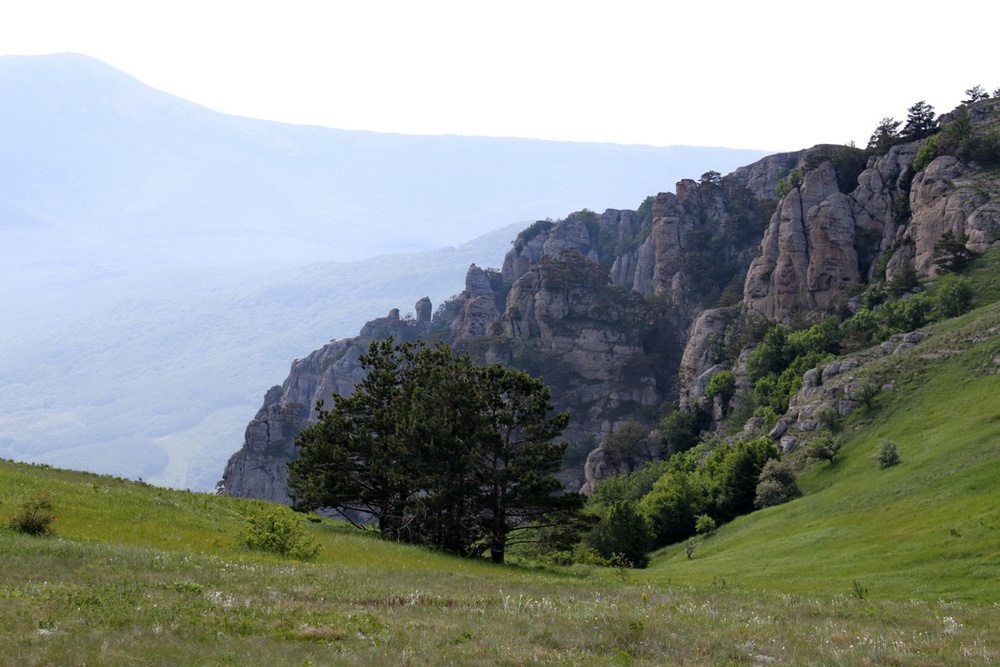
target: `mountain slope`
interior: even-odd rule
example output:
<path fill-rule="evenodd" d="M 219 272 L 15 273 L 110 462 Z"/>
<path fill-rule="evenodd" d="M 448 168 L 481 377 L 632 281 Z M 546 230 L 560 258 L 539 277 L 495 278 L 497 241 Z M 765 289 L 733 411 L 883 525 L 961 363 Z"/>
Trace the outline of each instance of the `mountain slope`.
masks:
<path fill-rule="evenodd" d="M 559 221 L 540 221 L 519 233 L 499 273 L 470 268 L 463 292 L 445 305 L 425 331 L 469 351 L 481 362 L 501 361 L 543 377 L 552 389 L 556 408 L 571 413 L 561 479 L 570 490 L 588 490 L 608 476 L 630 472 L 689 447 L 709 433 L 736 438 L 771 437 L 788 453 L 810 440 L 819 426 L 818 410 L 825 406 L 843 417 L 859 404 L 848 381 L 832 380 L 841 368 L 810 370 L 830 354 L 871 344 L 931 321 L 933 302 L 925 295 L 901 295 L 938 271 L 924 259 L 948 233 L 959 239 L 962 254 L 985 252 L 1000 240 L 998 161 L 1000 100 L 987 97 L 946 116 L 937 136 L 901 137 L 883 151 L 827 146 L 770 156 L 723 177 L 716 172 L 678 182 L 675 192 L 650 197 L 636 210 L 578 211 Z M 271 388 L 225 473 L 222 488 L 235 495 L 286 501 L 285 463 L 296 456 L 295 436 L 319 416 L 311 407 L 334 392 L 349 392 L 360 377 L 355 356 L 371 339 L 391 331 L 398 338 L 418 333 L 406 323 L 376 321 L 360 337 L 329 344 L 296 364 L 282 386 Z M 770 326 L 780 338 L 789 322 L 797 330 L 832 316 L 831 340 L 820 344 L 792 370 L 792 345 L 771 343 L 775 377 L 749 374 L 748 359 Z M 721 370 L 730 373 L 732 399 L 707 394 L 708 384 Z M 829 399 L 790 407 L 789 397 L 802 384 Z M 912 276 L 896 303 L 881 305 L 907 268 Z M 675 410 L 683 422 L 661 417 Z"/>
<path fill-rule="evenodd" d="M 876 597 L 912 596 L 929 599 L 996 601 L 1000 563 L 997 536 L 1000 526 L 1000 405 L 996 395 L 1000 363 L 1000 302 L 932 327 L 933 335 L 912 349 L 877 360 L 864 368 L 864 375 L 893 386 L 871 408 L 854 413 L 844 424 L 845 445 L 834 463 L 813 465 L 798 481 L 806 496 L 744 517 L 697 543 L 694 559 L 688 558 L 682 545 L 666 549 L 653 559 L 652 572 L 667 574 L 676 582 L 705 584 L 721 578 L 733 585 L 801 593 L 850 593 L 855 579 Z M 880 437 L 896 441 L 902 462 L 885 470 L 878 470 L 872 458 Z"/>

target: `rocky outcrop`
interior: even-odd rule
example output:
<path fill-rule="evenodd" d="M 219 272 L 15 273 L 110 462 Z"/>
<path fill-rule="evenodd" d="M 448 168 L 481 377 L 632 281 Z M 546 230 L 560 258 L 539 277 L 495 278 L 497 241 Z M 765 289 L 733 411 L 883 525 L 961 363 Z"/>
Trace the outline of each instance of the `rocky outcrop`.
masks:
<path fill-rule="evenodd" d="M 464 340 L 482 337 L 490 333 L 492 325 L 500 317 L 500 311 L 497 306 L 497 296 L 485 271 L 474 264 L 469 267 L 466 277 L 465 288 L 460 297 L 461 308 L 459 314 L 450 326 L 450 333 L 455 340 Z"/>
<path fill-rule="evenodd" d="M 786 177 L 792 169 L 801 168 L 805 159 L 810 151 L 804 150 L 788 153 L 781 153 L 765 157 L 750 165 L 738 168 L 730 175 L 733 180 L 748 187 L 755 197 L 759 199 L 768 199 L 773 197 L 780 180 Z"/>
<path fill-rule="evenodd" d="M 287 463 L 296 456 L 295 441 L 302 429 L 318 420 L 317 402 L 330 400 L 333 394 L 349 395 L 364 375 L 359 359 L 370 341 L 392 336 L 398 340 L 415 340 L 429 331 L 429 323 L 401 319 L 396 308 L 386 316 L 366 323 L 359 337 L 331 342 L 304 358 L 295 360 L 284 383 L 267 390 L 262 406 L 246 428 L 243 446 L 229 459 L 218 489 L 227 495 L 288 503 Z"/>
<path fill-rule="evenodd" d="M 294 363 L 286 383 L 268 391 L 263 406 L 247 429 L 244 447 L 230 459 L 221 487 L 227 494 L 285 500 L 285 464 L 295 456 L 294 440 L 300 430 L 318 417 L 313 404 L 334 392 L 349 393 L 362 376 L 358 358 L 370 341 L 393 335 L 398 341 L 427 337 L 452 343 L 482 362 L 501 361 L 542 377 L 552 390 L 556 407 L 571 412 L 568 452 L 561 477 L 569 489 L 588 488 L 610 475 L 630 472 L 663 455 L 659 438 L 651 429 L 661 402 L 669 400 L 722 417 L 722 403 L 707 404 L 704 388 L 729 357 L 738 387 L 727 408 L 734 409 L 752 390 L 745 366 L 752 348 L 730 349 L 767 320 L 787 321 L 800 311 L 828 311 L 846 300 L 853 286 L 892 274 L 911 261 L 920 276 L 933 275 L 933 247 L 946 231 L 968 236 L 968 248 L 982 252 L 1000 238 L 1000 205 L 990 193 L 1000 192 L 1000 177 L 950 156 L 937 157 L 917 174 L 912 167 L 923 142 L 900 144 L 862 164 L 860 150 L 850 153 L 852 185 L 838 169 L 837 149 L 828 146 L 772 156 L 723 177 L 711 172 L 648 200 L 636 211 L 575 212 L 562 220 L 538 221 L 518 235 L 499 273 L 470 266 L 462 293 L 432 314 L 429 299 L 416 303 L 416 318 L 400 318 L 398 309 L 365 325 L 358 338 L 335 342 Z M 853 369 L 840 362 L 812 372 L 771 435 L 788 447 L 817 424 L 825 407 L 843 415 L 858 404 L 852 390 Z M 646 430 L 625 448 L 620 435 L 624 428 Z M 776 202 L 776 186 L 796 170 L 786 196 Z M 889 341 L 895 351 L 915 341 Z M 750 420 L 747 434 L 762 427 L 763 422 Z"/>
<path fill-rule="evenodd" d="M 785 322 L 794 312 L 829 309 L 855 283 L 879 280 L 882 266 L 890 279 L 903 266 L 912 263 L 919 277 L 935 276 L 934 247 L 946 232 L 968 237 L 967 248 L 980 253 L 995 243 L 1000 233 L 1000 207 L 990 194 L 1000 188 L 999 178 L 951 155 L 939 156 L 916 173 L 913 164 L 925 140 L 893 146 L 886 154 L 871 157 L 850 194 L 839 191 L 836 169 L 829 160 L 815 164 L 815 155 L 807 151 L 798 168 L 809 167 L 802 182 L 781 200 L 761 243 L 759 256 L 751 263 L 744 285 L 744 301 L 748 308 L 768 318 Z M 976 105 L 972 115 L 982 121 L 990 114 L 997 115 L 1000 105 L 990 101 Z M 771 161 L 771 172 L 781 162 Z M 757 176 L 758 188 L 766 180 Z"/>
<path fill-rule="evenodd" d="M 585 257 L 593 261 L 600 261 L 586 224 L 581 214 L 572 214 L 565 219 L 557 222 L 541 221 L 535 223 L 525 231 L 519 234 L 511 251 L 507 253 L 502 268 L 502 275 L 505 282 L 512 284 L 535 267 L 544 257 L 557 258 L 567 249 L 575 250 Z"/>
<path fill-rule="evenodd" d="M 680 387 L 679 401 L 682 407 L 696 405 L 703 396 L 705 387 L 713 374 L 722 368 L 717 365 L 719 352 L 726 330 L 741 313 L 741 306 L 704 310 L 692 324 L 680 363 L 680 373 L 683 380 Z"/>
<path fill-rule="evenodd" d="M 649 463 L 663 458 L 663 448 L 659 432 L 653 429 L 632 446 L 626 449 L 615 447 L 606 442 L 589 453 L 584 468 L 584 483 L 580 490 L 584 493 L 591 493 L 595 485 L 601 481 L 613 476 L 628 474 L 639 470 Z"/>
<path fill-rule="evenodd" d="M 782 200 L 770 223 L 761 245 L 761 253 L 750 265 L 744 287 L 744 301 L 749 308 L 772 320 L 785 320 L 796 310 L 826 309 L 853 282 L 859 282 L 858 256 L 855 247 L 855 217 L 851 198 L 839 192 L 836 172 L 832 164 L 826 163 L 806 175 L 802 184 L 794 188 Z"/>
<path fill-rule="evenodd" d="M 963 178 L 971 169 L 952 156 L 943 156 L 935 159 L 913 179 L 910 198 L 912 220 L 903 237 L 913 245 L 913 264 L 920 276 L 930 276 L 936 273 L 934 262 L 934 246 L 946 232 L 952 231 L 958 239 L 968 233 L 970 249 L 981 252 L 992 244 L 996 231 L 1000 229 L 997 204 L 988 205 L 992 197 L 983 189 L 977 188 Z"/>
<path fill-rule="evenodd" d="M 927 332 L 916 331 L 894 335 L 890 339 L 875 347 L 853 355 L 833 361 L 808 371 L 803 375 L 802 388 L 789 400 L 789 408 L 769 433 L 769 437 L 780 442 L 784 452 L 790 451 L 810 437 L 809 433 L 828 427 L 829 414 L 844 418 L 863 405 L 864 394 L 870 387 L 875 391 L 885 391 L 893 388 L 888 385 L 882 385 L 870 370 L 871 362 L 885 356 L 901 354 L 913 348 L 928 337 Z"/>
<path fill-rule="evenodd" d="M 704 285 L 712 285 L 707 299 L 716 299 L 724 286 L 749 263 L 752 242 L 733 243 L 728 237 L 736 223 L 729 217 L 727 191 L 721 177 L 678 182 L 675 193 L 662 193 L 636 211 L 577 212 L 560 221 L 539 221 L 518 235 L 498 277 L 473 265 L 466 275 L 465 289 L 428 321 L 429 302 L 417 302 L 415 320 L 400 318 L 398 309 L 363 326 L 360 338 L 336 342 L 295 365 L 280 392 L 270 391 L 263 407 L 248 429 L 244 446 L 229 463 L 222 486 L 226 493 L 273 499 L 283 498 L 284 464 L 294 456 L 294 436 L 318 416 L 309 406 L 337 391 L 350 391 L 360 376 L 348 363 L 359 355 L 367 341 L 387 337 L 437 336 L 471 352 L 481 362 L 503 361 L 544 378 L 553 391 L 556 407 L 571 412 L 570 426 L 564 434 L 572 452 L 560 477 L 571 490 L 629 466 L 638 466 L 661 455 L 655 438 L 625 461 L 613 457 L 592 465 L 588 477 L 583 468 L 587 455 L 637 414 L 652 415 L 671 391 L 690 321 L 705 305 Z M 725 249 L 725 268 L 701 261 L 709 244 Z M 767 170 L 753 176 L 755 182 L 769 179 Z"/>
<path fill-rule="evenodd" d="M 609 433 L 639 406 L 658 406 L 663 397 L 657 386 L 656 376 L 645 357 L 646 352 L 640 340 L 640 332 L 634 325 L 634 303 L 622 298 L 623 293 L 597 279 L 588 281 L 568 277 L 590 269 L 592 278 L 600 277 L 599 267 L 578 255 L 565 253 L 561 259 L 543 262 L 517 280 L 511 288 L 505 312 L 500 320 L 501 340 L 493 349 L 488 360 L 512 363 L 544 377 L 554 389 L 557 407 L 570 410 L 572 418 L 568 438 Z M 584 264 L 568 273 L 567 263 Z"/>
<path fill-rule="evenodd" d="M 432 303 L 428 297 L 423 297 L 416 302 L 415 307 L 415 311 L 417 322 L 423 324 L 430 324 L 432 317 Z"/>
<path fill-rule="evenodd" d="M 289 376 L 281 386 L 272 387 L 265 395 L 264 403 L 246 429 L 243 447 L 230 458 L 220 483 L 221 491 L 227 495 L 255 498 L 288 504 L 287 463 L 296 456 L 294 442 L 301 430 L 318 418 L 317 401 L 328 400 L 333 393 L 349 394 L 364 375 L 358 359 L 364 350 L 359 339 L 333 342 L 292 364 Z"/>

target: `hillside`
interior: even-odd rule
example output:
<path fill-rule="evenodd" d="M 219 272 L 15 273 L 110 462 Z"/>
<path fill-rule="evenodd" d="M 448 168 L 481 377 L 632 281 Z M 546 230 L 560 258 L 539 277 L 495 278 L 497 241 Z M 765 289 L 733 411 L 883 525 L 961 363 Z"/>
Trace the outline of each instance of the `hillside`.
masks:
<path fill-rule="evenodd" d="M 305 664 L 576 664 L 693 665 L 716 664 L 991 664 L 1000 659 L 996 582 L 1000 565 L 995 538 L 1000 522 L 1000 492 L 996 483 L 1000 410 L 994 393 L 1000 365 L 1000 252 L 993 250 L 964 269 L 985 306 L 926 328 L 930 336 L 906 351 L 876 358 L 858 370 L 893 386 L 843 422 L 846 444 L 835 463 L 817 463 L 802 469 L 803 498 L 739 518 L 697 542 L 690 559 L 682 545 L 660 551 L 647 570 L 625 570 L 578 564 L 566 568 L 515 558 L 503 568 L 384 541 L 329 520 L 311 521 L 287 511 L 322 548 L 314 561 L 304 562 L 246 550 L 238 544 L 247 516 L 267 507 L 257 501 L 169 490 L 109 477 L 0 461 L 0 514 L 5 523 L 25 501 L 47 494 L 57 515 L 54 537 L 29 537 L 0 526 L 0 621 L 5 629 L 0 664 Z M 871 458 L 876 439 L 889 436 L 900 444 L 901 463 L 878 471 Z"/>
<path fill-rule="evenodd" d="M 992 603 L 999 598 L 1000 559 L 996 538 L 1000 529 L 1000 488 L 997 483 L 1000 460 L 1000 402 L 996 394 L 1000 362 L 1000 303 L 995 302 L 999 253 L 993 252 L 990 263 L 982 262 L 972 273 L 985 273 L 992 285 L 980 284 L 980 294 L 995 301 L 966 315 L 928 328 L 931 336 L 909 350 L 875 360 L 858 371 L 859 378 L 874 377 L 893 388 L 883 392 L 872 406 L 855 411 L 842 425 L 845 444 L 834 463 L 799 463 L 803 472 L 798 481 L 806 496 L 782 505 L 753 513 L 698 541 L 694 558 L 689 559 L 683 546 L 667 548 L 653 558 L 651 571 L 679 583 L 706 585 L 723 579 L 731 585 L 799 594 L 847 594 L 856 580 L 874 597 L 964 600 Z M 872 459 L 881 437 L 898 442 L 901 463 L 880 471 Z"/>
<path fill-rule="evenodd" d="M 237 544 L 247 516 L 264 508 L 259 502 L 162 489 L 119 479 L 0 461 L 0 506 L 5 522 L 24 501 L 48 493 L 56 513 L 55 536 L 29 537 L 0 526 L 0 621 L 5 629 L 0 664 L 230 664 L 260 665 L 343 664 L 582 664 L 689 665 L 718 664 L 990 664 L 1000 656 L 996 626 L 1000 619 L 989 587 L 968 588 L 963 570 L 940 567 L 935 554 L 923 549 L 912 554 L 913 575 L 892 580 L 871 574 L 869 552 L 840 539 L 827 544 L 818 567 L 812 555 L 793 549 L 771 566 L 776 578 L 762 586 L 706 553 L 715 546 L 703 545 L 689 564 L 721 570 L 703 586 L 688 587 L 684 563 L 665 561 L 638 573 L 585 566 L 495 566 L 385 542 L 329 521 L 302 522 L 303 530 L 322 547 L 314 562 L 302 562 L 246 550 Z M 780 580 L 781 574 L 811 567 L 832 594 L 801 590 Z M 757 566 L 764 560 L 733 542 L 749 521 L 744 518 L 714 538 Z M 802 512 L 823 497 L 820 484 L 796 504 Z M 881 511 L 868 513 L 862 529 L 885 525 Z M 853 596 L 852 580 L 867 582 L 867 598 Z M 960 525 L 964 540 L 980 540 L 976 532 Z M 751 588 L 791 591 L 787 593 L 755 592 Z M 930 524 L 931 535 L 945 526 Z M 922 567 L 929 557 L 938 567 Z"/>
<path fill-rule="evenodd" d="M 994 251 L 965 269 L 987 306 L 927 328 L 930 336 L 909 350 L 877 359 L 861 369 L 893 386 L 845 421 L 846 444 L 835 463 L 813 463 L 799 478 L 806 495 L 789 503 L 742 517 L 697 542 L 690 559 L 683 545 L 659 551 L 648 569 L 631 571 L 584 565 L 561 567 L 519 559 L 504 568 L 383 541 L 334 522 L 295 519 L 322 549 L 314 561 L 305 562 L 249 551 L 238 545 L 246 517 L 266 507 L 260 502 L 158 488 L 114 478 L 0 461 L 0 594 L 5 643 L 0 665 L 178 663 L 313 664 L 528 664 L 710 664 L 991 664 L 1000 658 L 996 582 L 1000 567 L 995 535 L 1000 523 L 1000 490 L 996 483 L 1000 410 L 994 393 L 1000 360 L 1000 253 Z M 44 495 L 52 500 L 55 536 L 33 537 L 13 533 L 5 524 L 25 501 Z M 901 463 L 878 471 L 871 458 L 876 439 L 890 436 L 900 444 Z"/>

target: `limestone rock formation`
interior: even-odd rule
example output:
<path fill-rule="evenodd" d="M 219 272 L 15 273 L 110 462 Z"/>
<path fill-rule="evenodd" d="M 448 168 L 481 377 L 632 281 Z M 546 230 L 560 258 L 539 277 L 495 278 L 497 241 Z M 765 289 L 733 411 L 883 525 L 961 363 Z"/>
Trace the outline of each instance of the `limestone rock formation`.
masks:
<path fill-rule="evenodd" d="M 972 170 L 953 156 L 941 156 L 932 161 L 926 168 L 915 176 L 912 184 L 910 205 L 912 212 L 912 220 L 903 237 L 912 243 L 914 265 L 919 275 L 924 276 L 934 275 L 936 271 L 934 264 L 934 246 L 946 232 L 951 231 L 958 237 L 968 234 L 970 250 L 981 252 L 992 244 L 996 231 L 1000 229 L 997 204 L 990 204 L 990 195 L 963 178 Z"/>
<path fill-rule="evenodd" d="M 967 248 L 980 253 L 995 243 L 1000 231 L 1000 207 L 989 193 L 996 191 L 998 178 L 952 155 L 941 155 L 915 173 L 913 164 L 925 140 L 894 145 L 886 154 L 870 157 L 851 193 L 841 192 L 836 169 L 831 161 L 824 161 L 805 172 L 804 180 L 781 200 L 761 243 L 759 254 L 749 268 L 744 285 L 744 302 L 750 309 L 770 319 L 785 321 L 796 311 L 827 310 L 855 284 L 881 280 L 880 267 L 885 267 L 885 278 L 890 278 L 903 266 L 911 262 L 920 278 L 935 275 L 934 246 L 946 232 L 968 237 Z M 976 105 L 973 116 L 1000 115 L 1000 104 L 992 100 Z M 797 168 L 806 168 L 818 153 L 815 148 L 805 152 Z M 768 172 L 759 165 L 770 164 L 772 170 L 780 161 L 765 160 L 757 165 L 757 173 Z"/>
<path fill-rule="evenodd" d="M 744 288 L 744 299 L 746 306 L 772 320 L 786 320 L 794 311 L 827 308 L 851 283 L 859 280 L 858 258 L 855 248 L 855 225 L 852 201 L 838 190 L 837 175 L 831 163 L 825 163 L 806 175 L 803 183 L 784 197 L 770 224 L 761 244 L 761 254 L 750 264 Z"/>
<path fill-rule="evenodd" d="M 708 380 L 701 380 L 706 374 L 709 378 L 720 368 L 716 365 L 717 349 L 725 334 L 725 330 L 741 313 L 741 307 L 707 309 L 698 315 L 691 327 L 681 360 L 680 371 L 683 381 L 680 388 L 679 402 L 684 407 L 697 404 L 704 395 L 704 388 Z"/>
<path fill-rule="evenodd" d="M 266 393 L 263 405 L 246 429 L 243 447 L 230 458 L 223 475 L 221 491 L 227 495 L 255 498 L 288 504 L 287 463 L 296 456 L 294 442 L 301 430 L 317 419 L 316 401 L 327 399 L 334 393 L 349 394 L 364 375 L 358 359 L 364 350 L 359 340 L 343 340 L 331 343 L 292 364 L 289 376 L 282 385 L 273 387 Z"/>
<path fill-rule="evenodd" d="M 968 236 L 967 247 L 979 253 L 1000 239 L 999 177 L 951 155 L 939 155 L 918 172 L 913 165 L 925 141 L 896 144 L 884 154 L 866 157 L 858 149 L 826 146 L 771 156 L 723 177 L 713 172 L 677 183 L 675 190 L 648 198 L 637 210 L 579 211 L 561 220 L 538 221 L 519 234 L 498 272 L 470 266 L 463 291 L 432 315 L 429 299 L 415 304 L 416 319 L 401 318 L 398 310 L 364 325 L 358 338 L 334 342 L 296 362 L 284 384 L 268 391 L 263 406 L 247 429 L 244 447 L 231 458 L 221 485 L 227 494 L 285 501 L 285 463 L 295 456 L 293 441 L 302 428 L 316 419 L 315 401 L 350 391 L 362 375 L 358 359 L 370 341 L 384 338 L 445 340 L 484 362 L 501 361 L 542 377 L 552 389 L 555 406 L 572 413 L 562 479 L 569 489 L 589 489 L 609 475 L 630 472 L 664 455 L 654 423 L 664 400 L 722 417 L 722 405 L 705 401 L 705 386 L 722 366 L 721 342 L 738 383 L 734 403 L 751 388 L 745 366 L 752 349 L 740 336 L 769 320 L 789 321 L 797 312 L 822 313 L 846 303 L 854 288 L 890 276 L 911 261 L 920 277 L 934 275 L 934 246 L 945 232 Z M 824 406 L 843 414 L 856 407 L 849 360 L 808 372 L 802 388 L 769 435 L 789 447 L 818 423 Z M 987 100 L 969 112 L 977 122 L 1000 119 L 1000 101 Z M 885 355 L 915 345 L 919 334 L 888 342 Z M 643 432 L 627 448 L 621 445 L 623 428 Z M 760 419 L 747 421 L 746 434 L 762 428 Z"/>
<path fill-rule="evenodd" d="M 500 317 L 500 312 L 497 306 L 497 297 L 489 278 L 484 270 L 473 264 L 469 269 L 466 276 L 465 289 L 460 296 L 461 309 L 457 317 L 450 325 L 450 331 L 453 339 L 469 339 L 482 337 L 490 333 L 491 326 Z"/>
<path fill-rule="evenodd" d="M 243 446 L 229 459 L 218 488 L 227 495 L 255 498 L 288 504 L 287 463 L 296 456 L 294 442 L 301 430 L 318 419 L 317 401 L 329 401 L 334 393 L 348 395 L 365 375 L 358 359 L 366 350 L 370 341 L 391 336 L 398 340 L 415 340 L 429 331 L 429 323 L 400 319 L 398 309 L 393 309 L 388 316 L 367 323 L 358 338 L 334 341 L 292 363 L 289 375 L 281 386 L 275 386 L 267 391 L 262 406 L 246 429 Z"/>
<path fill-rule="evenodd" d="M 731 175 L 733 179 L 745 185 L 758 199 L 767 199 L 773 197 L 780 180 L 786 177 L 792 169 L 801 167 L 810 151 L 803 150 L 795 152 L 777 154 L 765 157 L 750 165 L 737 168 Z"/>
<path fill-rule="evenodd" d="M 572 417 L 567 436 L 571 438 L 609 432 L 637 406 L 658 406 L 662 399 L 655 374 L 645 361 L 646 352 L 633 321 L 637 302 L 626 299 L 627 292 L 615 289 L 602 280 L 599 267 L 571 250 L 558 260 L 544 261 L 514 282 L 507 300 L 507 307 L 500 321 L 500 339 L 491 351 L 489 360 L 498 360 L 518 365 L 544 377 L 555 389 L 555 404 L 561 409 L 570 409 Z M 591 281 L 569 278 L 579 270 L 593 272 Z M 581 268 L 568 270 L 567 263 L 577 263 Z"/>
<path fill-rule="evenodd" d="M 423 297 L 416 302 L 415 307 L 415 311 L 417 322 L 423 324 L 430 323 L 432 318 L 432 305 L 430 299 L 427 297 Z"/>
<path fill-rule="evenodd" d="M 654 430 L 648 433 L 634 447 L 627 450 L 616 449 L 605 445 L 592 450 L 587 459 L 584 469 L 585 482 L 580 490 L 585 493 L 591 493 L 595 485 L 601 481 L 610 477 L 634 472 L 642 468 L 651 461 L 660 460 L 663 456 L 663 449 L 659 432 Z"/>

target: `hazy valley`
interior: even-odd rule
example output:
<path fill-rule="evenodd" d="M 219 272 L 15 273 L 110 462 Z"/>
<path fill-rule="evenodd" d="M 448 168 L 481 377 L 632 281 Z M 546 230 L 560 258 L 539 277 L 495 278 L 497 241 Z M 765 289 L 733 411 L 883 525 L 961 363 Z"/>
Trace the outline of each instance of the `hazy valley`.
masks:
<path fill-rule="evenodd" d="M 289 363 L 325 341 L 355 333 L 364 321 L 397 306 L 405 312 L 426 295 L 437 305 L 459 290 L 469 264 L 499 265 L 517 229 L 538 218 L 557 217 L 577 207 L 635 206 L 648 194 L 692 173 L 740 164 L 762 153 L 708 148 L 622 146 L 479 138 L 384 135 L 287 125 L 223 115 L 148 88 L 130 77 L 82 55 L 5 57 L 0 64 L 0 248 L 2 327 L 0 396 L 7 407 L 0 428 L 0 456 L 115 474 L 181 488 L 212 489 L 259 403 L 260 392 L 286 374 Z"/>

